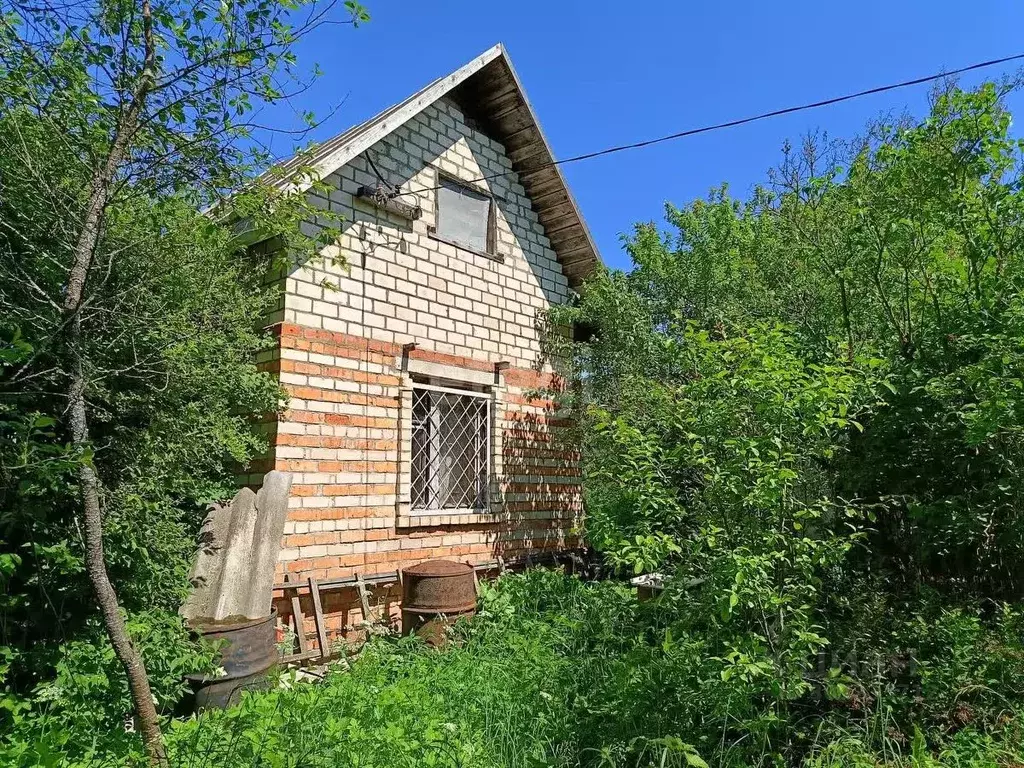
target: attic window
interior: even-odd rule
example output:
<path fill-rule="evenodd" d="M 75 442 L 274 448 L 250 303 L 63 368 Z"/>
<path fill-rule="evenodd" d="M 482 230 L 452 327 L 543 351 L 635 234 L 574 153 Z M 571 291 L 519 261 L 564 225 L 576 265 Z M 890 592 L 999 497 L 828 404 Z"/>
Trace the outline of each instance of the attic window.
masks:
<path fill-rule="evenodd" d="M 437 216 L 435 234 L 438 238 L 480 253 L 493 254 L 493 201 L 490 196 L 442 175 L 439 180 L 437 202 Z"/>

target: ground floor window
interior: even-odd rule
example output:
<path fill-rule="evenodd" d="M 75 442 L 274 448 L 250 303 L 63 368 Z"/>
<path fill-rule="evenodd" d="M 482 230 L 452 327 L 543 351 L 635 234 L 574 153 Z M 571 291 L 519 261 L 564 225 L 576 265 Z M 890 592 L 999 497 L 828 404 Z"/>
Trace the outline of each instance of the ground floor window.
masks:
<path fill-rule="evenodd" d="M 482 510 L 487 506 L 490 454 L 490 393 L 462 390 L 426 384 L 417 384 L 413 386 L 411 491 L 413 512 L 436 510 Z"/>

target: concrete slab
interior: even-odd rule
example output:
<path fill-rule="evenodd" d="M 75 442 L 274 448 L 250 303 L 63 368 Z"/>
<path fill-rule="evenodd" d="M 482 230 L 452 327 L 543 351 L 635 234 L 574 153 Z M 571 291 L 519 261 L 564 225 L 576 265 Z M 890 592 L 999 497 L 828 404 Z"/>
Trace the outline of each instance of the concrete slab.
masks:
<path fill-rule="evenodd" d="M 293 476 L 287 473 L 274 470 L 265 475 L 263 484 L 256 497 L 257 516 L 253 541 L 252 567 L 249 597 L 245 614 L 252 619 L 269 615 L 272 607 L 272 592 L 276 567 L 288 511 L 288 500 Z"/>
<path fill-rule="evenodd" d="M 224 553 L 223 564 L 212 618 L 219 620 L 246 615 L 251 591 L 251 578 L 253 562 L 253 543 L 257 518 L 256 495 L 250 488 L 242 488 L 231 503 L 232 513 Z"/>
<path fill-rule="evenodd" d="M 196 556 L 189 577 L 191 592 L 178 613 L 187 620 L 212 617 L 215 608 L 224 560 L 226 543 L 232 515 L 231 503 L 212 505 L 205 519 L 198 538 Z"/>

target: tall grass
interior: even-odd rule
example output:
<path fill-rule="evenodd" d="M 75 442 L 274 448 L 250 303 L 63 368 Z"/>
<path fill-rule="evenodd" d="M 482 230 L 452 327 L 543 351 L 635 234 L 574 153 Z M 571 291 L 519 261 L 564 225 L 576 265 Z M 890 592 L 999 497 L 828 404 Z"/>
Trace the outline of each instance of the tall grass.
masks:
<path fill-rule="evenodd" d="M 459 626 L 447 650 L 431 650 L 414 638 L 374 638 L 350 664 L 338 665 L 319 683 L 300 682 L 286 675 L 275 690 L 245 694 L 239 706 L 173 722 L 168 729 L 169 754 L 175 768 L 648 768 L 670 766 L 850 768 L 1004 767 L 1024 765 L 1024 646 L 1020 613 L 1009 607 L 985 612 L 915 605 L 896 611 L 876 599 L 846 618 L 823 626 L 840 658 L 811 673 L 806 694 L 785 698 L 770 670 L 755 676 L 732 675 L 724 652 L 733 633 L 718 635 L 706 609 L 680 587 L 656 601 L 639 602 L 629 589 L 613 582 L 587 583 L 557 572 L 535 571 L 484 585 L 478 617 Z M 82 729 L 63 730 L 43 714 L 12 738 L 0 733 L 0 765 L 99 768 L 145 765 L 138 741 Z M 858 663 L 845 649 L 867 646 L 872 655 Z"/>
<path fill-rule="evenodd" d="M 457 641 L 444 651 L 429 650 L 414 639 L 376 639 L 368 645 L 349 669 L 336 669 L 321 684 L 298 683 L 270 692 L 247 695 L 236 709 L 206 713 L 172 727 L 169 746 L 174 765 L 190 768 L 260 766 L 291 768 L 437 766 L 447 768 L 508 768 L 628 766 L 746 766 L 805 765 L 809 768 L 852 766 L 1008 766 L 1022 760 L 1022 718 L 1009 709 L 990 721 L 951 730 L 934 716 L 908 726 L 906 702 L 879 682 L 871 695 L 838 702 L 820 698 L 782 711 L 770 702 L 770 682 L 724 681 L 709 640 L 687 635 L 687 618 L 678 616 L 672 602 L 639 604 L 629 591 L 615 583 L 587 584 L 557 573 L 537 572 L 509 577 L 486 589 L 478 618 L 458 630 Z M 928 660 L 934 678 L 939 661 Z"/>

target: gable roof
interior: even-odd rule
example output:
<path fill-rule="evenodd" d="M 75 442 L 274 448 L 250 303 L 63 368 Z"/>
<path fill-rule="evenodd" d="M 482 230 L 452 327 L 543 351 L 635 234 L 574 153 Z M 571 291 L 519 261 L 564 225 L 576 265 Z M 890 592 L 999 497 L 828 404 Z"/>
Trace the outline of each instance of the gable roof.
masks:
<path fill-rule="evenodd" d="M 558 166 L 553 164 L 553 154 L 504 47 L 499 43 L 455 71 L 433 82 L 394 106 L 299 155 L 279 164 L 276 169 L 286 175 L 302 166 L 311 167 L 320 179 L 333 172 L 388 135 L 442 97 L 448 97 L 490 137 L 504 146 L 512 167 L 532 204 L 571 287 L 576 288 L 600 265 L 600 256 L 573 197 Z"/>

